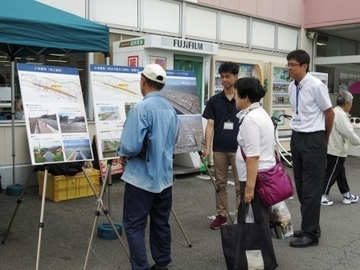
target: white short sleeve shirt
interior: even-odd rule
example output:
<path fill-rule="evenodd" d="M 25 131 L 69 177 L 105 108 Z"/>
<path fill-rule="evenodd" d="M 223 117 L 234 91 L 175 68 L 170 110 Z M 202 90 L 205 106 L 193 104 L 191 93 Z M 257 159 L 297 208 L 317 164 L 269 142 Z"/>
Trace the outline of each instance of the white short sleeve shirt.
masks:
<path fill-rule="evenodd" d="M 326 85 L 321 82 L 318 78 L 316 78 L 309 73 L 307 73 L 305 77 L 300 81 L 299 86 L 296 86 L 294 80 L 289 86 L 289 96 L 292 109 L 292 118 L 290 126 L 293 130 L 300 132 L 313 132 L 325 130 L 325 116 L 323 112 L 333 106 L 332 105 Z"/>
<path fill-rule="evenodd" d="M 259 165 L 258 170 L 261 171 L 272 168 L 275 164 L 274 151 L 274 126 L 269 116 L 262 107 L 252 110 L 245 116 L 240 128 L 237 139 L 239 146 L 236 155 L 236 166 L 240 182 L 241 181 L 246 181 L 247 177 L 246 168 L 246 164 L 242 156 L 241 149 L 242 148 L 246 156 L 249 157 L 259 156 Z"/>

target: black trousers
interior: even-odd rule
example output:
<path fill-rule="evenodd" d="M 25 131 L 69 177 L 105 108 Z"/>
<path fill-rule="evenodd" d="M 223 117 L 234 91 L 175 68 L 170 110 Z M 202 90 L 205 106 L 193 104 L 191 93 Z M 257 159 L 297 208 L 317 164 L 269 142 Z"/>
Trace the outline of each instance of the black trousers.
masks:
<path fill-rule="evenodd" d="M 340 157 L 327 154 L 327 161 L 324 180 L 323 189 L 323 194 L 329 195 L 330 191 L 330 189 L 336 181 L 341 194 L 343 194 L 349 192 L 350 190 L 349 186 L 347 181 L 345 168 L 344 163 L 345 163 L 346 157 Z"/>
<path fill-rule="evenodd" d="M 327 147 L 325 132 L 321 131 L 310 133 L 302 133 L 293 131 L 291 139 L 291 150 L 293 166 L 293 170 L 296 189 L 299 201 L 301 206 L 300 208 L 302 219 L 301 224 L 301 228 L 308 237 L 318 237 L 320 229 L 319 225 L 320 219 L 321 200 L 326 163 Z"/>

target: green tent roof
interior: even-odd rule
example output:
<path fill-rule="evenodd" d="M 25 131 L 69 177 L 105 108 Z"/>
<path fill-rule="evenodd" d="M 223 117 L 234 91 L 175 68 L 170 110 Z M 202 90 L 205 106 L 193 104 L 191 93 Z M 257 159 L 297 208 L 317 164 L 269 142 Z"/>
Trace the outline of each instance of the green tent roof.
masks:
<path fill-rule="evenodd" d="M 25 56 L 55 53 L 96 52 L 109 53 L 109 31 L 107 26 L 99 24 L 72 14 L 32 0 L 7 0 L 1 1 L 0 14 L 0 54 L 15 56 Z"/>

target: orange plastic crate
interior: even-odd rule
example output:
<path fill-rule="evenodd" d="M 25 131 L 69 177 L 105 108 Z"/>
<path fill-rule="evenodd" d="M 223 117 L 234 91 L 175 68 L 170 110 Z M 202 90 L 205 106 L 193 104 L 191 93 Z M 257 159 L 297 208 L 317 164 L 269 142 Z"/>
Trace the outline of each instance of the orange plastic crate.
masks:
<path fill-rule="evenodd" d="M 82 172 L 72 176 L 62 175 L 54 176 L 48 173 L 46 190 L 46 198 L 56 202 L 86 197 L 95 195 L 88 182 L 83 172 Z M 99 193 L 100 187 L 100 171 L 93 169 L 86 169 L 86 173 L 90 180 L 93 184 L 97 193 Z M 38 182 L 39 186 L 38 193 L 42 197 L 43 188 L 43 184 L 45 172 L 43 171 L 37 171 L 38 178 Z"/>

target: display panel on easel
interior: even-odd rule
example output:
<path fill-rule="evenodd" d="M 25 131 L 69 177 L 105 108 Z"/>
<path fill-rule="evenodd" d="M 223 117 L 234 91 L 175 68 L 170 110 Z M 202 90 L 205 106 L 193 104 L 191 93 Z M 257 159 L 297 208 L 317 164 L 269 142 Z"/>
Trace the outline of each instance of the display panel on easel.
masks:
<path fill-rule="evenodd" d="M 172 104 L 179 116 L 179 133 L 177 143 L 174 152 L 176 154 L 174 162 L 174 173 L 193 172 L 199 170 L 199 158 L 197 152 L 202 150 L 202 144 L 204 140 L 203 133 L 202 118 L 200 112 L 200 104 L 197 89 L 197 85 L 195 72 L 193 71 L 166 70 L 167 76 L 165 87 L 161 92 L 164 98 Z"/>
<path fill-rule="evenodd" d="M 141 101 L 143 97 L 140 88 L 140 77 L 139 73 L 144 68 L 106 65 L 90 65 L 92 90 L 94 106 L 95 123 L 97 131 L 96 133 L 98 154 L 99 160 L 106 160 L 118 158 L 117 149 L 120 145 L 120 138 L 127 115 L 129 111 L 137 102 Z"/>
<path fill-rule="evenodd" d="M 115 160 L 118 158 L 117 149 L 121 144 L 120 139 L 123 128 L 129 111 L 135 104 L 143 99 L 140 88 L 140 73 L 144 67 L 111 66 L 109 65 L 90 65 L 95 121 L 97 130 L 96 139 L 97 151 L 100 163 L 110 159 Z M 162 96 L 175 108 L 180 120 L 180 127 L 179 139 L 175 149 L 175 153 L 187 153 L 200 151 L 203 138 L 203 134 L 199 103 L 195 73 L 192 71 L 182 71 L 166 70 L 167 75 L 165 87 L 161 91 Z"/>
<path fill-rule="evenodd" d="M 89 137 L 87 122 L 80 81 L 77 69 L 73 68 L 56 67 L 40 65 L 19 64 L 17 65 L 27 132 L 31 161 L 33 165 L 38 165 L 42 164 L 94 160 Z"/>
<path fill-rule="evenodd" d="M 203 136 L 202 119 L 200 112 L 200 105 L 197 90 L 197 85 L 195 72 L 191 71 L 179 71 L 167 70 L 167 77 L 165 87 L 161 91 L 162 96 L 174 107 L 179 117 L 179 131 L 178 138 L 174 153 L 177 154 L 181 154 L 201 151 L 202 149 Z"/>

